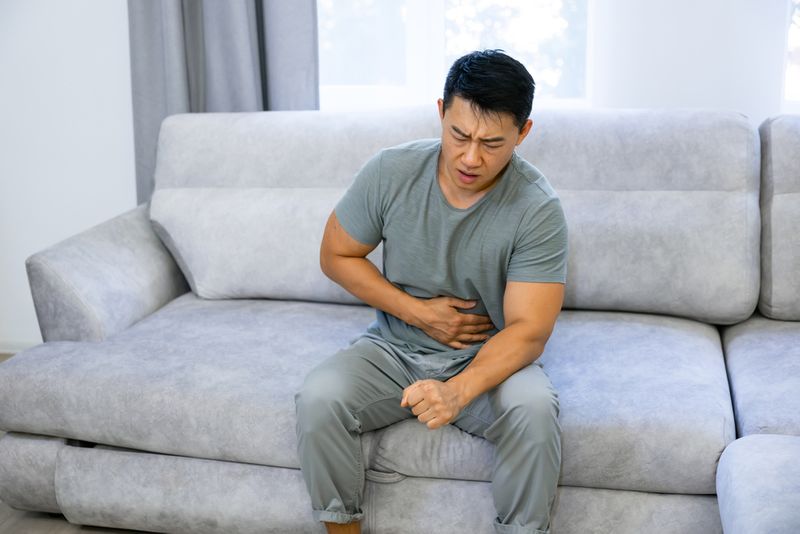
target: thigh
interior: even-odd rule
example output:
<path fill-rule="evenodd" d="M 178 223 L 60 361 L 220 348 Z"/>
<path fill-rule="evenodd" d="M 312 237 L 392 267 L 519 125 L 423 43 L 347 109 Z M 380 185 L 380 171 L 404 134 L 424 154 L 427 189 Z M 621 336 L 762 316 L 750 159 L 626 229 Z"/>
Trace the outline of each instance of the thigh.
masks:
<path fill-rule="evenodd" d="M 453 422 L 455 426 L 472 434 L 484 437 L 487 429 L 502 415 L 517 407 L 529 407 L 543 409 L 550 409 L 554 406 L 558 412 L 558 395 L 543 367 L 538 361 L 533 364 L 523 367 L 494 388 L 475 398 L 461 413 Z"/>
<path fill-rule="evenodd" d="M 301 390 L 296 397 L 303 396 L 306 402 L 339 403 L 359 420 L 361 426 L 360 431 L 364 432 L 385 426 L 394 422 L 414 416 L 410 409 L 400 407 L 403 390 L 415 380 L 408 370 L 390 354 L 376 344 L 365 339 L 361 339 L 323 361 L 306 376 Z"/>

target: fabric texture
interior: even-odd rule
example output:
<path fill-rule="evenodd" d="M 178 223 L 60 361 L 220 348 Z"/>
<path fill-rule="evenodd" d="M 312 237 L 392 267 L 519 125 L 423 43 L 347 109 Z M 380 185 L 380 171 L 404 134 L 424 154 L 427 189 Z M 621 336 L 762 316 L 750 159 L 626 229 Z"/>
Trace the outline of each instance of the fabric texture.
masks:
<path fill-rule="evenodd" d="M 68 447 L 54 458 L 51 449 L 39 447 L 41 437 L 22 434 L 7 434 L 2 440 L 13 439 L 20 452 L 37 464 L 52 465 L 48 481 L 40 479 L 41 484 L 56 488 L 61 509 L 72 523 L 149 531 L 200 534 L 249 534 L 324 533 L 324 528 L 308 515 L 309 499 L 299 470 L 170 455 L 153 454 L 114 447 Z M 433 531 L 442 534 L 491 534 L 494 512 L 490 483 L 391 476 L 369 470 L 365 486 L 365 516 L 361 526 L 365 532 Z M 670 534 L 696 533 L 722 534 L 716 497 L 622 491 L 563 486 L 559 488 L 554 510 L 553 532 L 591 534 L 656 532 Z M 16 488 L 17 477 L 2 480 L 5 487 Z"/>
<path fill-rule="evenodd" d="M 567 224 L 557 195 L 546 179 L 534 166 L 515 155 L 490 191 L 467 209 L 458 209 L 449 204 L 438 183 L 438 163 L 441 147 L 440 139 L 430 139 L 408 143 L 381 151 L 366 163 L 335 208 L 336 216 L 344 230 L 358 241 L 373 246 L 384 241 L 383 274 L 388 281 L 410 295 L 423 299 L 446 296 L 477 302 L 475 306 L 463 312 L 489 316 L 496 327 L 486 333 L 492 335 L 504 328 L 503 299 L 507 281 L 540 282 L 566 282 Z M 370 329 L 370 335 L 380 337 L 392 346 L 388 350 L 427 354 L 453 350 L 420 330 L 381 310 L 376 310 L 377 322 Z M 483 344 L 475 344 L 467 351 L 474 356 Z"/>
<path fill-rule="evenodd" d="M 338 188 L 162 188 L 155 191 L 150 202 L 149 216 L 154 229 L 174 257 L 195 294 L 206 299 L 253 298 L 288 299 L 356 304 L 361 301 L 324 276 L 319 267 L 319 247 L 326 221 L 343 190 Z M 381 249 L 370 254 L 370 260 L 381 266 Z"/>
<path fill-rule="evenodd" d="M 757 314 L 746 321 L 723 330 L 723 338 L 726 366 L 729 377 L 738 437 L 754 434 L 782 434 L 800 436 L 800 346 L 800 322 L 772 320 Z"/>
<path fill-rule="evenodd" d="M 56 467 L 58 451 L 68 443 L 66 439 L 47 436 L 17 433 L 6 433 L 0 439 L 0 499 L 4 504 L 17 509 L 46 511 L 56 513 L 61 511 L 56 495 L 54 475 Z"/>
<path fill-rule="evenodd" d="M 735 113 L 705 110 L 605 110 L 543 110 L 536 113 L 534 130 L 517 149 L 520 156 L 538 167 L 559 195 L 569 228 L 565 308 L 653 313 L 683 317 L 714 324 L 733 324 L 749 318 L 758 303 L 760 280 L 759 157 L 758 135 L 745 117 Z M 370 113 L 294 112 L 190 114 L 170 116 L 162 125 L 155 188 L 196 187 L 349 187 L 359 169 L 379 150 L 415 139 L 437 137 L 442 133 L 435 107 Z"/>
<path fill-rule="evenodd" d="M 690 320 L 645 314 L 564 310 L 561 315 L 540 359 L 559 394 L 563 434 L 561 485 L 687 494 L 715 494 L 714 477 L 719 455 L 735 437 L 734 418 L 719 334 L 715 327 Z M 394 454 L 399 446 L 394 442 L 391 449 Z M 381 449 L 389 444 L 383 439 Z"/>
<path fill-rule="evenodd" d="M 285 2 L 278 0 L 233 0 L 222 2 L 209 0 L 128 0 L 138 203 L 147 202 L 152 194 L 158 132 L 162 119 L 175 113 L 315 109 L 319 107 L 316 2 L 312 0 Z"/>
<path fill-rule="evenodd" d="M 685 320 L 648 315 L 605 312 L 580 312 L 563 310 L 540 361 L 559 393 L 563 433 L 561 485 L 676 493 L 713 494 L 716 463 L 724 447 L 735 438 L 734 420 L 719 338 L 715 328 Z M 448 427 L 434 434 L 414 424 L 402 422 L 384 429 L 374 449 L 373 469 L 416 477 L 452 478 L 481 481 L 490 481 L 494 448 L 487 442 Z"/>
<path fill-rule="evenodd" d="M 365 306 L 241 299 L 204 300 L 188 292 L 144 320 L 100 343 L 50 343 L 19 353 L 0 366 L 0 429 L 61 436 L 160 453 L 297 468 L 294 395 L 311 369 L 358 337 L 375 313 Z M 562 431 L 562 485 L 686 494 L 713 494 L 716 463 L 722 450 L 735 436 L 733 414 L 719 337 L 715 328 L 684 319 L 612 312 L 578 312 L 567 310 L 561 314 L 541 360 L 559 396 Z M 363 443 L 371 467 L 412 476 L 491 481 L 492 445 L 451 425 L 434 434 L 406 424 L 377 431 Z"/>
<path fill-rule="evenodd" d="M 173 258 L 154 232 L 147 215 L 147 206 L 143 204 L 138 207 L 38 252 L 26 259 L 25 265 L 42 337 L 45 342 L 60 341 L 101 341 L 139 321 L 189 289 L 185 279 Z"/>
<path fill-rule="evenodd" d="M 417 380 L 430 379 L 445 381 L 461 372 L 471 359 L 454 358 L 448 364 L 433 372 L 411 360 L 403 360 L 369 340 L 362 338 L 323 362 L 306 377 L 302 389 L 295 394 L 297 417 L 298 454 L 305 482 L 311 496 L 314 518 L 319 521 L 346 523 L 363 519 L 364 460 L 361 454 L 360 434 L 411 418 L 427 434 L 439 434 L 442 429 L 430 430 L 416 419 L 410 408 L 400 406 L 403 390 Z M 537 534 L 549 532 L 552 508 L 558 484 L 561 453 L 558 395 L 540 364 L 534 363 L 517 371 L 496 387 L 475 398 L 449 425 L 493 443 L 497 452 L 492 463 L 492 494 L 497 513 L 494 523 L 495 530 L 500 533 Z"/>
<path fill-rule="evenodd" d="M 102 343 L 49 342 L 15 355 L 0 366 L 0 429 L 59 436 L 148 451 L 297 468 L 294 406 L 292 396 L 315 364 L 344 347 L 362 330 L 372 316 L 368 307 L 281 301 L 236 299 L 207 301 L 189 292 L 142 321 Z"/>
<path fill-rule="evenodd" d="M 761 434 L 747 436 L 732 443 L 723 453 L 720 459 L 717 477 L 718 499 L 722 524 L 725 534 L 792 534 L 800 531 L 800 475 L 800 437 L 777 435 Z"/>
<path fill-rule="evenodd" d="M 800 321 L 800 222 L 800 165 L 795 155 L 800 145 L 800 116 L 783 115 L 765 120 L 760 127 L 762 150 L 761 208 L 762 212 L 762 286 L 759 303 L 759 310 L 766 317 L 777 320 Z"/>
<path fill-rule="evenodd" d="M 741 113 L 699 109 L 650 110 L 638 109 L 595 109 L 591 110 L 542 110 L 534 113 L 534 130 L 517 149 L 520 155 L 541 170 L 560 195 L 570 230 L 570 253 L 565 308 L 628 311 L 679 316 L 715 324 L 734 324 L 749 318 L 757 304 L 760 284 L 759 147 L 758 132 Z"/>

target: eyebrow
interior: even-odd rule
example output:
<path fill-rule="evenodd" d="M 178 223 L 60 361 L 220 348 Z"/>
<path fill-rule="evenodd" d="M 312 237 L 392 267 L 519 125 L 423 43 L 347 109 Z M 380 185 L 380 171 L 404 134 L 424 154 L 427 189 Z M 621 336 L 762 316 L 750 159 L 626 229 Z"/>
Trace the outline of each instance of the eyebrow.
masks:
<path fill-rule="evenodd" d="M 502 136 L 496 136 L 498 137 L 486 138 L 482 138 L 479 140 L 483 142 L 494 143 L 504 141 L 506 139 Z M 472 136 L 463 132 L 455 126 L 451 126 L 452 130 L 453 130 L 458 134 L 464 137 L 471 138 Z"/>

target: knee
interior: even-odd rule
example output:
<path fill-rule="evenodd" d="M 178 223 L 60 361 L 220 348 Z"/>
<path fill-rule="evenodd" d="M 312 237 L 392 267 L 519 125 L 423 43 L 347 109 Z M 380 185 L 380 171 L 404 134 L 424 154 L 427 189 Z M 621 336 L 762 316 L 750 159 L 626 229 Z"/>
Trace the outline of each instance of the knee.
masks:
<path fill-rule="evenodd" d="M 551 438 L 555 434 L 560 434 L 560 424 L 558 419 L 560 411 L 558 395 L 551 387 L 540 390 L 530 390 L 509 401 L 503 408 L 503 417 L 514 434 L 525 436 L 527 439 L 540 441 Z"/>
<path fill-rule="evenodd" d="M 341 378 L 323 369 L 315 369 L 309 373 L 299 391 L 295 393 L 294 399 L 297 419 L 299 427 L 308 432 L 322 427 L 340 418 L 346 411 L 346 386 L 342 383 Z"/>

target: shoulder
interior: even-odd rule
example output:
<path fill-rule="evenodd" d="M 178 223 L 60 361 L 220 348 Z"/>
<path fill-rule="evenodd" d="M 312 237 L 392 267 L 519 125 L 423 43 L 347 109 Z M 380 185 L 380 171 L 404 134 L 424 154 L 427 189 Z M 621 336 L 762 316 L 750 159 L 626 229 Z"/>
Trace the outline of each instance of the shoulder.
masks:
<path fill-rule="evenodd" d="M 561 203 L 557 193 L 543 173 L 535 166 L 520 156 L 514 153 L 510 162 L 518 189 L 516 194 L 537 205 L 553 203 Z"/>
<path fill-rule="evenodd" d="M 514 186 L 509 193 L 519 218 L 518 231 L 523 233 L 536 229 L 540 231 L 547 227 L 566 227 L 566 219 L 559 196 L 543 173 L 531 163 L 515 154 L 511 159 L 513 181 Z"/>
<path fill-rule="evenodd" d="M 429 162 L 430 158 L 438 155 L 440 144 L 440 139 L 420 139 L 384 148 L 375 153 L 364 163 L 359 172 L 362 175 L 372 176 L 376 179 L 384 174 L 394 175 L 398 173 L 407 174 L 423 167 Z"/>
<path fill-rule="evenodd" d="M 426 156 L 434 156 L 438 155 L 441 143 L 441 139 L 432 138 L 430 139 L 420 139 L 385 148 L 378 153 L 384 165 L 398 165 L 420 163 L 425 160 Z"/>
<path fill-rule="evenodd" d="M 377 175 L 384 188 L 384 192 L 388 194 L 402 187 L 417 183 L 434 171 L 437 164 L 441 141 L 437 139 L 421 139 L 381 149 L 371 160 L 372 172 Z"/>

